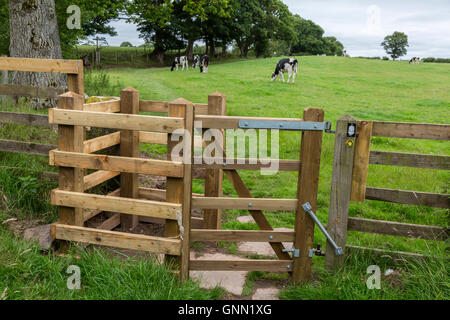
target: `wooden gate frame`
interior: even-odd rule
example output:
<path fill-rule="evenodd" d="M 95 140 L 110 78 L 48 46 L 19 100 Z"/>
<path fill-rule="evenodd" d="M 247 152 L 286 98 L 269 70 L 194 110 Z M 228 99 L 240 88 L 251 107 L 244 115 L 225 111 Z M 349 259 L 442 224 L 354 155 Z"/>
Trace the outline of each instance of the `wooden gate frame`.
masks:
<path fill-rule="evenodd" d="M 450 156 L 444 156 L 378 151 L 370 151 L 371 137 L 382 137 L 439 140 L 450 140 L 450 125 L 372 121 L 358 120 L 350 116 L 344 116 L 337 121 L 335 143 L 335 147 L 328 226 L 328 232 L 340 248 L 386 253 L 402 257 L 417 257 L 422 255 L 416 253 L 398 252 L 389 252 L 378 249 L 359 247 L 346 245 L 347 230 L 441 241 L 447 240 L 449 235 L 449 228 L 433 226 L 403 223 L 348 217 L 350 201 L 362 202 L 366 199 L 413 205 L 419 205 L 450 209 L 450 195 L 411 191 L 386 189 L 366 187 L 368 168 L 369 164 L 450 170 Z M 335 271 L 344 264 L 344 256 L 337 256 L 333 254 L 325 254 L 325 266 L 328 270 Z M 356 137 L 349 139 L 347 132 L 349 124 L 356 126 Z M 328 241 L 326 253 L 335 252 L 332 246 Z"/>
<path fill-rule="evenodd" d="M 323 131 L 302 131 L 300 160 L 280 160 L 280 171 L 299 171 L 297 199 L 254 199 L 236 170 L 258 170 L 262 168 L 261 164 L 238 163 L 237 158 L 231 165 L 195 165 L 197 170 L 193 170 L 193 151 L 189 156 L 192 163 L 176 163 L 169 160 L 174 145 L 171 138 L 172 130 L 184 128 L 191 134 L 190 147 L 194 146 L 194 121 L 202 121 L 203 127 L 223 130 L 239 128 L 239 120 L 267 120 L 301 122 L 321 122 L 325 118 L 322 109 L 306 108 L 303 119 L 272 119 L 225 116 L 226 99 L 224 95 L 217 92 L 208 97 L 208 104 L 194 104 L 181 98 L 171 102 L 139 100 L 139 92 L 131 88 L 122 90 L 120 100 L 83 105 L 81 96 L 70 92 L 60 96 L 57 109 L 49 109 L 49 123 L 59 125 L 59 148 L 50 152 L 50 164 L 59 166 L 59 188 L 52 191 L 52 204 L 59 206 L 60 219 L 52 228 L 52 238 L 164 253 L 167 261 L 179 267 L 181 279 L 187 279 L 191 270 L 232 270 L 279 271 L 291 272 L 294 283 L 304 283 L 310 280 L 312 259 L 306 254 L 313 246 L 314 222 L 300 206 L 307 201 L 316 209 L 322 139 Z M 280 260 L 260 260 L 214 261 L 190 259 L 190 244 L 194 241 L 248 241 L 269 242 Z M 246 231 L 238 230 L 219 230 L 222 209 L 236 209 L 247 210 L 251 213 L 261 230 Z M 261 210 L 291 210 L 297 212 L 294 231 L 274 232 Z M 169 161 L 138 159 L 138 142 L 168 144 Z M 128 233 L 140 220 L 145 222 L 166 221 L 166 238 L 136 235 Z M 137 173 L 142 173 L 167 176 L 167 190 L 139 188 L 137 182 Z M 83 192 L 119 175 L 121 176 L 121 188 L 107 195 L 87 194 Z M 120 129 L 120 131 L 84 142 L 84 126 Z M 222 198 L 222 177 L 223 171 L 230 180 L 241 198 Z M 104 211 L 117 212 L 95 229 L 84 227 L 84 222 Z M 205 190 L 205 195 L 192 194 L 192 177 L 202 177 L 202 169 L 206 183 L 213 188 Z M 121 157 L 92 154 L 118 144 L 121 146 Z M 301 254 L 295 257 L 284 251 L 283 241 L 292 241 Z M 195 219 L 191 217 L 191 209 L 206 209 L 205 219 Z M 136 115 L 140 112 L 166 112 L 170 117 L 160 117 Z M 121 224 L 122 232 L 109 231 Z M 85 169 L 98 170 L 85 176 Z M 196 140 L 198 145 L 207 146 L 206 142 Z"/>

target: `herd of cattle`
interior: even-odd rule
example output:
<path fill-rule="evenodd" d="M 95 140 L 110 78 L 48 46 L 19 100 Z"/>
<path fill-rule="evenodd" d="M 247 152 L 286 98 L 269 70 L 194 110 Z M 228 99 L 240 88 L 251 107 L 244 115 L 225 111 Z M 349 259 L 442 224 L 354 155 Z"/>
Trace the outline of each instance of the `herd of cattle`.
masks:
<path fill-rule="evenodd" d="M 200 60 L 200 55 L 195 55 L 193 59 L 192 66 L 193 70 L 194 69 L 198 66 L 200 67 L 200 72 L 203 73 L 207 73 L 210 60 L 209 56 L 207 55 L 203 55 Z M 187 56 L 179 56 L 181 57 L 176 57 L 173 62 L 171 69 L 171 71 L 177 70 L 178 71 L 179 66 L 181 66 L 183 71 L 186 69 L 189 70 L 189 62 Z"/>
<path fill-rule="evenodd" d="M 288 79 L 287 83 L 289 83 L 292 78 L 292 83 L 295 83 L 295 77 L 298 71 L 298 60 L 294 58 L 286 58 L 279 61 L 276 66 L 275 71 L 272 75 L 271 80 L 274 81 L 280 76 L 283 82 L 285 82 L 284 73 L 288 72 Z M 192 63 L 192 68 L 195 69 L 198 65 L 200 68 L 200 73 L 207 73 L 210 61 L 209 55 L 203 55 L 201 59 L 199 55 L 194 55 Z M 180 66 L 183 70 L 189 70 L 189 61 L 187 56 L 180 56 L 175 58 L 172 64 L 171 71 L 178 70 Z"/>

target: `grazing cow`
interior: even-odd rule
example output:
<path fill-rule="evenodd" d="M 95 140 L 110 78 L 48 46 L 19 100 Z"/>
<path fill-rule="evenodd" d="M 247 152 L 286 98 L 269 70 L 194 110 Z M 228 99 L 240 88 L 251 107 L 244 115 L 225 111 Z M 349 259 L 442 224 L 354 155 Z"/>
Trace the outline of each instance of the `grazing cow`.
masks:
<path fill-rule="evenodd" d="M 203 57 L 202 55 L 200 66 L 200 72 L 203 73 L 208 73 L 208 70 L 210 59 L 208 55 L 204 55 Z"/>
<path fill-rule="evenodd" d="M 298 60 L 294 58 L 286 58 L 281 60 L 280 60 L 276 66 L 275 72 L 272 75 L 272 81 L 276 80 L 279 75 L 284 83 L 285 82 L 283 73 L 287 71 L 289 75 L 288 84 L 290 81 L 292 76 L 292 83 L 295 83 L 295 77 L 297 73 L 298 69 Z"/>
<path fill-rule="evenodd" d="M 181 57 L 176 57 L 172 65 L 171 70 L 172 72 L 176 68 L 177 72 L 178 70 L 179 65 L 183 66 L 182 67 L 182 71 L 184 71 L 185 67 L 188 69 L 189 69 L 188 62 L 188 60 L 186 56 L 179 56 Z"/>
<path fill-rule="evenodd" d="M 410 63 L 416 64 L 420 63 L 420 58 L 418 57 L 414 57 L 410 59 L 409 64 L 412 64 Z"/>
<path fill-rule="evenodd" d="M 193 59 L 193 61 L 192 68 L 194 69 L 198 66 L 199 66 L 200 63 L 200 59 L 199 55 L 195 55 Z"/>

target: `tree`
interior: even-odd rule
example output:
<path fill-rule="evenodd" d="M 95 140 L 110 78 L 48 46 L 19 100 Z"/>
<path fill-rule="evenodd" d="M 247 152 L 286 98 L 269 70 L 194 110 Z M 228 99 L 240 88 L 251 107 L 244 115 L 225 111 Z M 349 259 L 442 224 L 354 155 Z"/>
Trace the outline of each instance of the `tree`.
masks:
<path fill-rule="evenodd" d="M 388 55 L 390 55 L 392 58 L 394 60 L 406 54 L 407 52 L 406 46 L 407 47 L 409 47 L 407 35 L 401 32 L 396 31 L 391 35 L 386 36 L 381 44 Z"/>
<path fill-rule="evenodd" d="M 133 45 L 129 42 L 122 42 L 120 46 L 121 47 L 133 47 Z"/>
<path fill-rule="evenodd" d="M 9 0 L 9 7 L 10 35 L 10 57 L 17 57 L 61 59 L 62 55 L 55 6 L 53 0 L 38 0 L 34 1 L 24 0 Z M 37 86 L 44 87 L 67 87 L 67 82 L 66 77 L 60 74 L 54 73 L 36 73 L 14 72 L 12 81 L 16 84 Z M 30 100 L 33 108 L 37 109 L 55 105 L 55 101 L 48 99 L 34 99 Z"/>

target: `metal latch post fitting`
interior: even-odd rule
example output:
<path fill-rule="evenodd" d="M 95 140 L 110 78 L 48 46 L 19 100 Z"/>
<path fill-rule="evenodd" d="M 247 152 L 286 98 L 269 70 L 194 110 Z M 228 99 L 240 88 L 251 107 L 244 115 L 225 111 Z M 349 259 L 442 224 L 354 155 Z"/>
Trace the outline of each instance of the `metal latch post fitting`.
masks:
<path fill-rule="evenodd" d="M 288 253 L 292 253 L 294 258 L 296 258 L 300 257 L 300 249 L 296 249 L 293 247 L 290 249 L 282 249 L 282 252 Z"/>
<path fill-rule="evenodd" d="M 341 247 L 339 247 L 331 237 L 327 231 L 317 217 L 312 210 L 312 207 L 308 201 L 307 203 L 303 204 L 302 207 L 305 212 L 308 213 L 318 226 L 327 239 L 335 249 L 335 254 L 339 256 L 339 255 L 343 255 L 343 251 Z"/>

